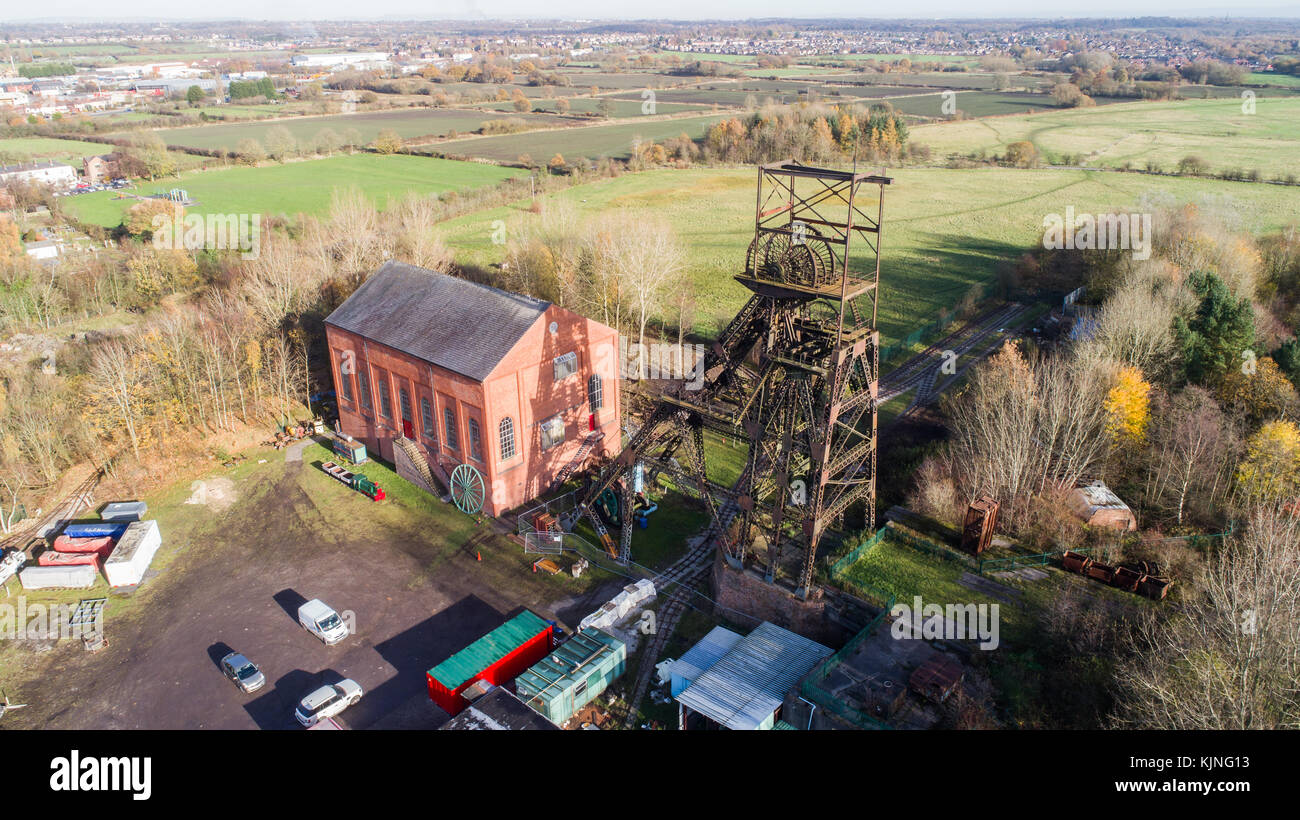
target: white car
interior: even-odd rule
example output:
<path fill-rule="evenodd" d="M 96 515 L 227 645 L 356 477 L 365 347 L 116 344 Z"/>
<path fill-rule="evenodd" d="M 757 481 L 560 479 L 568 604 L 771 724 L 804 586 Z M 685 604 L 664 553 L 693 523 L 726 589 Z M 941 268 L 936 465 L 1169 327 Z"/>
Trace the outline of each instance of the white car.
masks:
<path fill-rule="evenodd" d="M 336 684 L 323 686 L 312 692 L 301 700 L 294 714 L 298 722 L 309 729 L 322 720 L 336 716 L 359 700 L 363 694 L 361 686 L 351 679 L 345 679 Z"/>
<path fill-rule="evenodd" d="M 313 599 L 299 606 L 298 615 L 300 625 L 319 638 L 327 645 L 334 645 L 345 639 L 349 634 L 348 626 L 334 610 L 319 599 Z"/>

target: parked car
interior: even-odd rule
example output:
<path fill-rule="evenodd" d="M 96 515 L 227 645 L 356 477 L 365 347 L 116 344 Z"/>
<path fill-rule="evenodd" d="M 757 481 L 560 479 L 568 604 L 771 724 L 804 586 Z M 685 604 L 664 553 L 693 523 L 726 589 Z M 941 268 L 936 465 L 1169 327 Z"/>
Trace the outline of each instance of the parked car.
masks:
<path fill-rule="evenodd" d="M 345 728 L 332 718 L 325 718 L 307 728 L 310 730 L 342 730 Z"/>
<path fill-rule="evenodd" d="M 223 673 L 245 693 L 250 693 L 259 689 L 267 682 L 265 676 L 257 666 L 246 657 L 236 652 L 230 652 L 220 662 Z"/>
<path fill-rule="evenodd" d="M 310 632 L 318 637 L 327 645 L 334 645 L 345 639 L 349 633 L 348 626 L 334 610 L 319 599 L 313 599 L 301 605 L 298 611 L 299 623 Z"/>
<path fill-rule="evenodd" d="M 323 719 L 332 718 L 357 702 L 363 694 L 362 689 L 356 682 L 350 679 L 345 679 L 336 684 L 323 686 L 313 691 L 301 700 L 294 714 L 298 722 L 305 727 L 310 728 Z"/>

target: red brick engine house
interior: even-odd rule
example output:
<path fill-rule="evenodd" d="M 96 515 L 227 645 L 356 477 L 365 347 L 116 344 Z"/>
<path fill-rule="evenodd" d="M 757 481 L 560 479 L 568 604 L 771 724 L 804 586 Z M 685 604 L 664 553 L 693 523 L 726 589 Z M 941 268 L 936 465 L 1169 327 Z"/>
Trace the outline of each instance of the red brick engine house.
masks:
<path fill-rule="evenodd" d="M 482 510 L 493 517 L 523 504 L 545 491 L 562 471 L 569 472 L 591 457 L 617 452 L 619 445 L 619 399 L 618 338 L 615 330 L 555 305 L 391 260 L 371 276 L 325 320 L 342 432 L 354 437 L 406 474 L 414 463 L 416 475 L 430 476 L 455 495 L 458 482 L 479 475 L 484 488 Z"/>

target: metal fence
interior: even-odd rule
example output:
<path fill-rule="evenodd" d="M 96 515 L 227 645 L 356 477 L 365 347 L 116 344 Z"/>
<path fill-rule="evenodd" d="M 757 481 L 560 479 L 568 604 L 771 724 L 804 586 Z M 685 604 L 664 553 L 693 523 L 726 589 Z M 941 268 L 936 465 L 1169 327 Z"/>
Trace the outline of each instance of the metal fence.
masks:
<path fill-rule="evenodd" d="M 533 522 L 539 514 L 549 513 L 558 520 L 572 513 L 576 508 L 579 502 L 578 491 L 574 490 L 543 502 L 517 515 L 517 534 L 525 538 L 528 533 L 537 531 Z"/>
<path fill-rule="evenodd" d="M 940 313 L 937 319 L 926 325 L 916 329 L 905 338 L 890 345 L 885 346 L 880 349 L 879 359 L 881 363 L 885 363 L 905 353 L 909 352 L 924 339 L 945 329 L 951 324 L 955 316 L 955 311 L 949 310 Z"/>
<path fill-rule="evenodd" d="M 827 659 L 804 678 L 799 687 L 801 696 L 805 699 L 857 726 L 870 729 L 887 729 L 891 727 L 865 711 L 849 704 L 823 687 L 824 682 L 849 658 L 855 654 L 859 646 L 873 635 L 887 614 L 892 610 L 895 600 L 894 596 L 870 586 L 850 582 L 857 594 L 879 609 L 875 617 L 842 648 Z M 885 528 L 859 547 L 866 547 L 857 557 L 878 544 Z"/>

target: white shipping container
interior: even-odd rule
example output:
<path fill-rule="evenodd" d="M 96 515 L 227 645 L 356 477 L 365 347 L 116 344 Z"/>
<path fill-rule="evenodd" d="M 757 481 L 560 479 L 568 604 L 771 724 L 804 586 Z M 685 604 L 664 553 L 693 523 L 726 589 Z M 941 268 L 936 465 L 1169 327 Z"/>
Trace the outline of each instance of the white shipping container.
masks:
<path fill-rule="evenodd" d="M 618 619 L 624 617 L 630 612 L 634 605 L 632 598 L 626 591 L 618 593 L 609 603 L 615 608 Z"/>
<path fill-rule="evenodd" d="M 88 588 L 94 586 L 98 573 L 93 565 L 71 565 L 69 566 L 34 566 L 23 569 L 18 573 L 23 588 L 29 590 L 59 588 Z"/>
<path fill-rule="evenodd" d="M 155 519 L 130 523 L 104 564 L 104 572 L 111 587 L 135 586 L 140 583 L 157 550 L 161 545 L 161 536 Z"/>
<path fill-rule="evenodd" d="M 106 505 L 101 514 L 101 520 L 108 522 L 129 522 L 140 521 L 147 510 L 147 504 L 142 501 L 130 501 L 128 502 L 114 502 Z"/>

